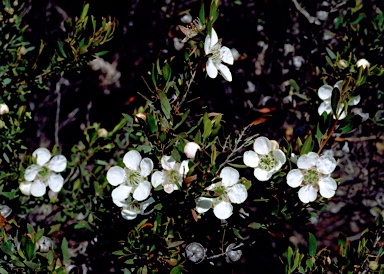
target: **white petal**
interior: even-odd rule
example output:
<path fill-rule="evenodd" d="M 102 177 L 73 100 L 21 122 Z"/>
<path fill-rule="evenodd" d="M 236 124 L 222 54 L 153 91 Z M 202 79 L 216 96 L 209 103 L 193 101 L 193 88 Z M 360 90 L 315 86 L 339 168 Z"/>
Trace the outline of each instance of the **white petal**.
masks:
<path fill-rule="evenodd" d="M 107 176 L 106 176 L 109 183 L 114 186 L 120 185 L 122 183 L 126 180 L 126 173 L 124 169 L 120 167 L 116 166 L 110 168 L 107 173 Z"/>
<path fill-rule="evenodd" d="M 135 190 L 133 194 L 133 198 L 137 200 L 138 201 L 142 201 L 146 199 L 149 195 L 151 190 L 151 184 L 147 181 L 146 181 L 139 183 L 139 184 Z"/>
<path fill-rule="evenodd" d="M 190 162 L 187 160 L 185 160 L 181 162 L 179 170 L 179 173 L 184 176 L 188 173 L 189 169 L 188 163 Z"/>
<path fill-rule="evenodd" d="M 213 201 L 215 199 L 203 197 L 199 197 L 201 198 L 196 199 L 196 210 L 198 213 L 202 213 L 206 212 L 212 207 Z"/>
<path fill-rule="evenodd" d="M 216 78 L 218 73 L 218 71 L 211 58 L 208 58 L 206 65 L 206 67 L 207 73 L 210 78 Z"/>
<path fill-rule="evenodd" d="M 271 147 L 272 147 L 271 143 L 269 139 L 265 137 L 258 137 L 255 141 L 253 146 L 256 153 L 259 154 L 263 155 L 267 154 L 271 151 Z"/>
<path fill-rule="evenodd" d="M 276 149 L 272 151 L 274 157 L 277 162 L 277 164 L 274 170 L 279 170 L 286 161 L 286 157 L 282 150 L 278 149 Z"/>
<path fill-rule="evenodd" d="M 173 169 L 174 169 L 175 165 L 176 165 L 176 161 L 170 156 L 163 156 L 161 159 L 161 165 L 163 168 L 164 169 L 169 171 Z"/>
<path fill-rule="evenodd" d="M 335 180 L 333 178 L 329 177 L 325 177 L 321 179 L 318 184 L 319 184 L 319 191 L 321 195 L 322 196 L 326 198 L 330 198 L 334 196 L 337 188 L 337 184 Z"/>
<path fill-rule="evenodd" d="M 223 168 L 219 175 L 222 180 L 222 185 L 226 187 L 232 186 L 232 185 L 236 184 L 239 180 L 240 176 L 239 172 L 235 169 L 231 167 L 227 167 Z"/>
<path fill-rule="evenodd" d="M 37 158 L 37 164 L 41 166 L 45 165 L 49 160 L 51 158 L 51 154 L 49 150 L 45 148 L 38 148 L 33 152 L 32 156 Z"/>
<path fill-rule="evenodd" d="M 146 177 L 152 172 L 153 168 L 154 165 L 152 160 L 149 158 L 143 158 L 140 163 L 141 175 L 144 177 Z"/>
<path fill-rule="evenodd" d="M 303 175 L 299 169 L 292 169 L 287 175 L 287 183 L 289 186 L 294 188 L 300 186 L 303 180 Z"/>
<path fill-rule="evenodd" d="M 113 190 L 111 194 L 113 202 L 118 206 L 121 207 L 123 207 L 127 205 L 125 201 L 129 196 L 131 192 L 132 188 L 131 186 L 121 185 L 119 186 Z"/>
<path fill-rule="evenodd" d="M 331 102 L 329 101 L 325 101 L 321 103 L 318 109 L 318 112 L 320 116 L 321 116 L 323 112 L 327 112 L 325 113 L 330 114 L 332 111 Z"/>
<path fill-rule="evenodd" d="M 210 54 L 211 52 L 211 38 L 208 34 L 205 39 L 204 46 L 204 50 L 206 55 Z"/>
<path fill-rule="evenodd" d="M 141 209 L 141 214 L 143 214 L 146 208 L 150 205 L 156 201 L 152 198 L 154 197 L 151 197 L 145 201 L 141 203 L 140 202 L 140 206 L 142 210 Z"/>
<path fill-rule="evenodd" d="M 259 168 L 255 168 L 254 172 L 254 176 L 260 181 L 265 181 L 269 180 L 272 176 L 273 175 L 272 173 L 265 170 Z"/>
<path fill-rule="evenodd" d="M 348 103 L 348 105 L 352 106 L 356 105 L 360 102 L 361 98 L 361 96 L 359 95 L 357 96 L 352 98 Z"/>
<path fill-rule="evenodd" d="M 252 151 L 246 151 L 243 156 L 243 161 L 246 166 L 254 168 L 257 167 L 260 161 L 260 160 L 256 152 Z"/>
<path fill-rule="evenodd" d="M 64 183 L 64 179 L 61 175 L 57 174 L 51 174 L 48 178 L 47 182 L 50 189 L 55 192 L 59 192 L 62 188 Z"/>
<path fill-rule="evenodd" d="M 35 179 L 38 172 L 40 168 L 38 165 L 34 165 L 34 164 L 30 166 L 25 170 L 24 178 L 28 181 L 33 181 Z"/>
<path fill-rule="evenodd" d="M 301 156 L 300 157 L 297 162 L 297 166 L 301 169 L 309 169 L 315 166 L 319 158 L 318 154 L 313 152 L 310 152 Z"/>
<path fill-rule="evenodd" d="M 332 157 L 324 155 L 317 160 L 316 164 L 317 170 L 323 174 L 329 174 L 333 172 L 336 167 L 336 160 Z"/>
<path fill-rule="evenodd" d="M 28 196 L 31 195 L 30 189 L 32 184 L 31 182 L 22 182 L 21 184 L 20 182 L 19 188 L 20 190 L 23 194 Z"/>
<path fill-rule="evenodd" d="M 127 220 L 131 220 L 136 218 L 137 217 L 137 213 L 129 210 L 127 209 L 123 209 L 121 212 L 122 217 Z"/>
<path fill-rule="evenodd" d="M 158 187 L 158 186 L 163 184 L 165 180 L 163 172 L 159 171 L 157 171 L 153 173 L 151 178 L 151 182 L 154 188 Z"/>
<path fill-rule="evenodd" d="M 221 62 L 219 65 L 218 63 L 217 69 L 218 69 L 225 80 L 231 82 L 232 80 L 232 75 L 229 68 L 225 65 L 224 66 Z"/>
<path fill-rule="evenodd" d="M 334 86 L 334 87 L 339 89 L 341 93 L 343 85 L 343 80 L 340 80 L 336 82 Z"/>
<path fill-rule="evenodd" d="M 215 188 L 220 187 L 222 184 L 222 182 L 218 182 L 220 183 L 214 183 L 210 185 L 210 186 L 205 189 L 207 190 L 215 190 Z"/>
<path fill-rule="evenodd" d="M 306 186 L 300 188 L 299 193 L 298 191 L 299 199 L 304 203 L 308 203 L 313 201 L 316 200 L 317 196 L 317 190 L 310 185 L 306 185 Z"/>
<path fill-rule="evenodd" d="M 210 46 L 211 48 L 218 43 L 218 36 L 215 30 L 214 29 L 213 27 L 211 33 L 211 37 Z"/>
<path fill-rule="evenodd" d="M 126 167 L 132 170 L 137 171 L 139 166 L 142 159 L 142 158 L 139 152 L 135 150 L 131 150 L 124 155 L 123 160 L 124 163 Z"/>
<path fill-rule="evenodd" d="M 221 58 L 222 56 L 222 61 L 228 64 L 232 65 L 234 62 L 234 58 L 231 51 L 228 47 L 223 46 L 220 48 Z"/>
<path fill-rule="evenodd" d="M 223 220 L 228 218 L 232 215 L 233 211 L 233 207 L 230 203 L 223 201 L 219 203 L 214 207 L 214 213 L 216 217 Z"/>
<path fill-rule="evenodd" d="M 53 171 L 57 172 L 61 172 L 65 170 L 67 166 L 67 160 L 65 156 L 61 155 L 56 155 L 49 161 L 48 168 Z"/>
<path fill-rule="evenodd" d="M 169 194 L 171 194 L 175 189 L 175 185 L 173 184 L 164 184 L 163 187 L 164 191 Z M 177 187 L 176 185 L 176 189 L 177 191 Z"/>
<path fill-rule="evenodd" d="M 31 195 L 35 197 L 39 197 L 43 196 L 46 192 L 46 185 L 44 183 L 39 180 L 35 180 L 32 184 L 30 189 Z"/>
<path fill-rule="evenodd" d="M 228 192 L 228 196 L 232 203 L 236 203 L 238 204 L 242 203 L 247 199 L 248 195 L 248 193 L 245 186 L 241 184 L 236 184 L 230 188 Z"/>
<path fill-rule="evenodd" d="M 332 93 L 333 87 L 329 85 L 325 85 L 321 86 L 318 90 L 318 95 L 320 99 L 325 100 L 330 100 Z"/>
<path fill-rule="evenodd" d="M 201 149 L 199 145 L 197 143 L 193 142 L 188 142 L 184 147 L 184 152 L 188 159 L 194 159 L 196 155 L 197 150 L 199 150 Z"/>

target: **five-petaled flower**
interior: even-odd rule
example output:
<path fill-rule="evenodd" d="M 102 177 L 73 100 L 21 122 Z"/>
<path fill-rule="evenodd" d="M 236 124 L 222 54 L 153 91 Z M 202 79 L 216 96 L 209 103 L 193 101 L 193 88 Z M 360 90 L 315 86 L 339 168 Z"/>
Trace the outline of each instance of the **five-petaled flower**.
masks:
<path fill-rule="evenodd" d="M 151 159 L 147 158 L 142 158 L 139 152 L 135 150 L 133 150 L 126 153 L 123 158 L 123 162 L 126 167 L 124 168 L 116 166 L 110 168 L 107 173 L 107 179 L 110 184 L 117 187 L 112 192 L 112 197 L 113 201 L 117 206 L 122 207 L 128 206 L 129 202 L 126 201 L 132 192 L 134 200 L 141 201 L 147 199 L 150 194 L 151 186 L 147 179 L 147 177 L 151 172 L 153 168 L 153 163 Z"/>
<path fill-rule="evenodd" d="M 149 205 L 155 202 L 155 200 L 151 197 L 143 202 L 139 202 L 135 200 L 131 201 L 127 201 L 126 205 L 123 208 L 121 212 L 122 217 L 127 220 L 131 220 L 136 218 L 139 214 L 143 215 L 147 215 L 151 213 L 154 210 L 152 210 L 148 212 L 144 212 Z M 128 200 L 131 198 L 130 195 Z"/>
<path fill-rule="evenodd" d="M 336 166 L 336 162 L 333 157 L 324 155 L 320 157 L 317 153 L 309 152 L 309 153 L 301 156 L 297 162 L 298 169 L 294 169 L 289 172 L 287 176 L 287 184 L 293 188 L 301 186 L 298 194 L 300 199 L 304 204 L 316 200 L 318 189 L 322 197 L 329 198 L 333 197 L 337 188 L 336 181 L 329 176 L 334 170 Z"/>
<path fill-rule="evenodd" d="M 208 55 L 208 60 L 206 64 L 206 69 L 209 77 L 216 78 L 219 70 L 223 77 L 226 81 L 232 81 L 232 75 L 228 67 L 221 62 L 223 62 L 232 65 L 234 60 L 231 50 L 227 47 L 221 45 L 221 40 L 219 40 L 217 35 L 214 29 L 212 27 L 211 35 L 207 35 L 205 41 L 204 46 L 205 54 Z"/>
<path fill-rule="evenodd" d="M 222 180 L 209 186 L 206 190 L 214 191 L 221 196 L 213 198 L 201 197 L 196 200 L 196 210 L 198 213 L 202 213 L 206 212 L 213 207 L 214 215 L 219 219 L 227 219 L 232 215 L 233 211 L 233 207 L 231 203 L 235 203 L 238 204 L 242 203 L 247 199 L 248 195 L 246 187 L 241 183 L 239 183 L 240 176 L 238 171 L 231 167 L 224 167 L 221 172 L 219 176 Z"/>
<path fill-rule="evenodd" d="M 323 112 L 325 112 L 329 115 L 332 111 L 331 100 L 333 89 L 335 88 L 339 89 L 340 93 L 342 93 L 343 81 L 341 80 L 337 82 L 336 83 L 333 87 L 329 85 L 322 85 L 318 90 L 318 94 L 319 98 L 323 100 L 318 109 L 318 112 L 320 116 L 321 116 Z M 346 116 L 346 114 L 344 110 L 344 103 L 340 103 L 338 107 L 337 113 L 339 117 L 337 118 L 340 120 L 344 119 Z M 349 105 L 351 106 L 356 105 L 360 102 L 360 95 L 356 96 L 349 99 L 348 104 Z"/>
<path fill-rule="evenodd" d="M 67 160 L 65 156 L 61 155 L 57 155 L 53 157 L 48 149 L 44 148 L 38 148 L 33 152 L 32 156 L 36 158 L 36 163 L 28 167 L 25 171 L 24 177 L 26 181 L 21 183 L 19 186 L 21 192 L 26 195 L 31 195 L 35 197 L 39 197 L 43 196 L 46 192 L 46 187 L 49 186 L 50 190 L 57 193 L 61 190 L 64 183 L 64 179 L 58 172 L 64 171 L 67 165 Z"/>
<path fill-rule="evenodd" d="M 188 173 L 189 169 L 188 164 L 188 160 L 185 160 L 178 164 L 171 156 L 163 156 L 161 159 L 161 165 L 163 169 L 162 171 L 157 171 L 152 174 L 151 180 L 152 184 L 155 188 L 162 185 L 165 192 L 169 194 L 173 192 L 174 190 L 178 190 L 181 186 L 184 179 L 184 176 Z"/>
<path fill-rule="evenodd" d="M 260 181 L 266 181 L 270 179 L 274 173 L 278 172 L 278 171 L 286 161 L 285 154 L 280 150 L 277 141 L 271 141 L 265 137 L 259 137 L 255 139 L 253 147 L 254 150 L 250 150 L 245 152 L 243 158 L 244 164 L 250 167 L 254 168 L 254 176 Z"/>

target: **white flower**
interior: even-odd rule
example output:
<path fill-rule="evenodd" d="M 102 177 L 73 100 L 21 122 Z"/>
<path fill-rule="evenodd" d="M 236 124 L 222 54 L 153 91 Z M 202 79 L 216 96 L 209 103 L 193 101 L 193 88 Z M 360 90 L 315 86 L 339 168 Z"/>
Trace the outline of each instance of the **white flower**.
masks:
<path fill-rule="evenodd" d="M 131 220 L 136 218 L 138 214 L 145 215 L 150 214 L 153 210 L 149 212 L 146 213 L 144 212 L 147 207 L 151 204 L 155 202 L 155 201 L 151 196 L 150 198 L 143 202 L 141 202 L 141 203 L 135 200 L 131 202 L 128 202 L 123 208 L 121 212 L 123 218 L 127 220 Z"/>
<path fill-rule="evenodd" d="M 123 161 L 126 167 L 124 168 L 116 166 L 110 168 L 107 173 L 107 179 L 110 184 L 117 187 L 112 192 L 112 197 L 113 201 L 117 206 L 122 207 L 127 205 L 126 201 L 132 192 L 134 200 L 141 201 L 147 199 L 150 193 L 151 187 L 150 183 L 147 181 L 147 177 L 151 172 L 153 168 L 153 163 L 151 159 L 147 158 L 142 158 L 139 152 L 135 150 L 133 150 L 126 153 L 123 158 Z"/>
<path fill-rule="evenodd" d="M 7 114 L 9 112 L 9 108 L 6 104 L 2 103 L 0 105 L 0 115 Z"/>
<path fill-rule="evenodd" d="M 223 77 L 226 81 L 232 81 L 232 75 L 228 67 L 221 62 L 223 62 L 232 65 L 234 61 L 234 58 L 231 51 L 228 47 L 222 46 L 214 29 L 212 28 L 211 35 L 207 35 L 205 41 L 204 46 L 205 54 L 208 55 L 210 54 L 206 65 L 206 69 L 209 77 L 216 78 L 219 70 Z"/>
<path fill-rule="evenodd" d="M 19 186 L 21 192 L 26 195 L 31 195 L 35 197 L 39 197 L 43 196 L 46 192 L 46 186 L 49 186 L 50 190 L 51 190 L 57 193 L 61 190 L 64 183 L 64 178 L 56 172 L 60 172 L 64 171 L 67 165 L 67 160 L 65 156 L 61 155 L 56 155 L 51 160 L 51 154 L 48 149 L 44 148 L 38 148 L 33 152 L 32 156 L 36 158 L 36 163 L 28 167 L 25 171 L 24 177 L 26 181 L 21 183 Z"/>
<path fill-rule="evenodd" d="M 299 199 L 304 203 L 313 202 L 317 197 L 318 189 L 322 197 L 329 198 L 333 197 L 337 188 L 336 181 L 329 176 L 334 170 L 336 166 L 336 162 L 333 157 L 324 155 L 320 157 L 317 153 L 309 152 L 309 153 L 301 156 L 297 162 L 298 169 L 294 169 L 289 172 L 287 176 L 287 184 L 294 188 L 300 186 L 299 194 Z"/>
<path fill-rule="evenodd" d="M 180 30 L 187 36 L 182 40 L 182 43 L 186 43 L 189 39 L 195 37 L 200 31 L 204 29 L 204 27 L 201 23 L 199 18 L 197 18 L 193 20 L 193 23 L 190 23 L 188 27 L 186 27 L 179 25 Z"/>
<path fill-rule="evenodd" d="M 276 141 L 271 141 L 265 137 L 258 137 L 255 141 L 253 146 L 254 150 L 247 151 L 244 153 L 243 160 L 244 164 L 255 169 L 254 172 L 254 176 L 260 181 L 266 181 L 270 179 L 274 173 L 278 172 L 278 171 L 286 161 L 285 154 L 279 149 Z"/>
<path fill-rule="evenodd" d="M 197 143 L 193 142 L 188 142 L 184 147 L 184 152 L 188 159 L 194 159 L 196 155 L 197 150 L 199 150 L 201 149 L 199 145 Z"/>
<path fill-rule="evenodd" d="M 336 83 L 333 87 L 329 85 L 325 85 L 321 86 L 318 90 L 318 94 L 319 98 L 323 100 L 318 109 L 318 112 L 320 116 L 321 116 L 324 111 L 328 114 L 332 113 L 332 109 L 331 102 L 332 92 L 334 88 L 338 88 L 341 94 L 342 90 L 342 85 L 343 81 L 341 80 L 337 82 Z M 338 108 L 337 113 L 338 111 L 339 120 L 345 119 L 346 115 L 346 114 L 344 110 L 344 103 L 341 103 Z M 357 96 L 352 98 L 351 97 L 348 103 L 349 106 L 357 105 L 360 101 L 360 95 Z"/>
<path fill-rule="evenodd" d="M 216 198 L 199 197 L 196 201 L 196 211 L 199 213 L 203 213 L 207 211 L 213 207 L 215 216 L 220 219 L 227 219 L 232 215 L 233 211 L 233 207 L 231 203 L 235 203 L 238 204 L 242 203 L 247 199 L 248 195 L 246 187 L 243 184 L 239 183 L 240 176 L 238 171 L 231 167 L 224 167 L 219 176 L 222 180 L 218 183 L 214 183 L 205 190 L 211 190 L 222 195 Z"/>
<path fill-rule="evenodd" d="M 188 164 L 188 160 L 181 161 L 183 163 L 178 163 L 170 156 L 163 156 L 161 159 L 161 165 L 163 169 L 162 171 L 157 171 L 152 174 L 151 180 L 152 184 L 155 188 L 162 184 L 165 192 L 169 194 L 173 192 L 174 190 L 178 190 L 181 186 L 185 175 L 188 173 L 189 169 Z"/>
<path fill-rule="evenodd" d="M 356 64 L 358 68 L 359 67 L 363 67 L 363 69 L 369 68 L 370 64 L 367 60 L 363 58 L 364 59 L 359 59 Z"/>

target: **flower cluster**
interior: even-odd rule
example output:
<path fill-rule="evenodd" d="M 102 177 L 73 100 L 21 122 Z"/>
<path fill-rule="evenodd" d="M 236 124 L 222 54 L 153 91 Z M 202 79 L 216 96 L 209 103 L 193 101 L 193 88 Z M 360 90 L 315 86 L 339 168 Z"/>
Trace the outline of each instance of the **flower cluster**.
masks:
<path fill-rule="evenodd" d="M 336 166 L 336 162 L 333 157 L 324 155 L 320 157 L 317 153 L 309 152 L 310 153 L 300 156 L 297 162 L 298 169 L 294 169 L 289 172 L 287 176 L 287 181 L 288 185 L 294 188 L 300 186 L 301 186 L 298 194 L 300 199 L 304 204 L 316 200 L 318 189 L 322 197 L 329 198 L 333 197 L 337 188 L 337 185 L 334 179 L 329 176 L 334 170 Z"/>
<path fill-rule="evenodd" d="M 260 181 L 266 181 L 270 179 L 282 166 L 286 162 L 286 158 L 284 153 L 279 149 L 279 144 L 275 141 L 271 141 L 265 137 L 259 137 L 254 140 L 253 150 L 246 151 L 243 157 L 243 161 L 246 166 L 254 168 L 254 176 Z"/>
<path fill-rule="evenodd" d="M 233 211 L 233 207 L 231 203 L 239 204 L 244 202 L 247 199 L 248 195 L 246 187 L 243 184 L 239 183 L 240 176 L 238 171 L 231 167 L 224 167 L 221 172 L 219 176 L 222 180 L 209 186 L 206 190 L 213 191 L 221 196 L 213 198 L 205 197 L 201 197 L 196 200 L 196 210 L 198 213 L 202 213 L 206 212 L 213 207 L 213 210 L 216 217 L 220 219 L 227 219 L 232 215 Z"/>
<path fill-rule="evenodd" d="M 64 179 L 58 172 L 64 171 L 67 165 L 67 160 L 65 156 L 61 155 L 57 155 L 52 157 L 48 149 L 44 148 L 38 148 L 33 152 L 32 156 L 36 158 L 36 163 L 28 167 L 25 171 L 24 177 L 26 181 L 20 183 L 19 187 L 21 192 L 26 195 L 31 195 L 35 197 L 39 197 L 43 196 L 46 192 L 46 187 L 49 186 L 50 190 L 57 193 L 62 189 L 64 183 Z"/>

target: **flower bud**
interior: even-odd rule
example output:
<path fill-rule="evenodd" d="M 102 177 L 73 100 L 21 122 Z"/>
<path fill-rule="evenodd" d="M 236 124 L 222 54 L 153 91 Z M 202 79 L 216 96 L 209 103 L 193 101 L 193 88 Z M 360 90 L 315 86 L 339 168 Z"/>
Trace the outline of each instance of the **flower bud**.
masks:
<path fill-rule="evenodd" d="M 0 115 L 7 114 L 9 111 L 9 107 L 5 104 L 0 104 Z"/>
<path fill-rule="evenodd" d="M 358 66 L 356 67 L 361 67 L 362 65 L 363 69 L 369 68 L 370 64 L 367 60 L 363 58 L 364 59 L 359 59 L 356 64 Z"/>
<path fill-rule="evenodd" d="M 106 138 L 108 134 L 108 132 L 105 128 L 101 128 L 97 130 L 97 133 L 99 137 Z"/>
<path fill-rule="evenodd" d="M 199 150 L 201 149 L 199 145 L 197 143 L 193 142 L 188 142 L 185 146 L 184 148 L 184 152 L 188 159 L 194 159 L 196 155 L 197 150 Z"/>
<path fill-rule="evenodd" d="M 134 121 L 138 123 L 140 121 L 136 118 L 139 118 L 145 121 L 146 121 L 146 115 L 143 113 L 140 113 L 136 114 L 134 119 L 136 120 Z"/>

